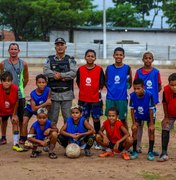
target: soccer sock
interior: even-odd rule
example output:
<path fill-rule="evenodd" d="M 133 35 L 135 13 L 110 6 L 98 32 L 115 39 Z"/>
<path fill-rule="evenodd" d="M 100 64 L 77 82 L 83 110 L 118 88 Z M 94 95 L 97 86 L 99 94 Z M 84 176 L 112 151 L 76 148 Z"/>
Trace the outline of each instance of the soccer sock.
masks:
<path fill-rule="evenodd" d="M 6 136 L 2 136 L 1 140 L 6 140 Z"/>
<path fill-rule="evenodd" d="M 154 142 L 154 140 L 149 140 L 149 148 L 148 152 L 153 152 Z"/>
<path fill-rule="evenodd" d="M 170 131 L 162 130 L 162 154 L 167 154 L 167 150 L 170 136 Z"/>
<path fill-rule="evenodd" d="M 14 145 L 19 144 L 19 131 L 14 131 L 13 137 Z"/>
<path fill-rule="evenodd" d="M 134 140 L 133 145 L 133 151 L 136 152 L 137 152 L 137 147 L 136 149 L 137 145 L 137 140 Z"/>
<path fill-rule="evenodd" d="M 49 153 L 53 152 L 53 151 L 55 147 L 55 145 L 54 144 L 50 144 L 49 149 Z"/>
<path fill-rule="evenodd" d="M 94 128 L 96 132 L 97 135 L 100 129 L 100 120 L 99 120 L 95 122 L 94 123 Z"/>

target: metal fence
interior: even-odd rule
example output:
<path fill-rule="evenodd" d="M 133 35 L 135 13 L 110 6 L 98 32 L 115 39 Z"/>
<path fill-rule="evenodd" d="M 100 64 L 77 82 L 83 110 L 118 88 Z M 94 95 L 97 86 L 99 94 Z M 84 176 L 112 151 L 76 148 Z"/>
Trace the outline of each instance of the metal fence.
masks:
<path fill-rule="evenodd" d="M 176 62 L 176 46 L 168 46 L 160 45 L 160 46 L 144 44 L 107 44 L 107 59 L 112 60 L 113 50 L 117 47 L 119 46 L 124 48 L 126 53 L 126 59 L 129 60 L 133 61 L 135 63 L 139 61 L 141 61 L 142 55 L 145 51 L 152 51 L 154 54 L 156 62 L 157 61 L 165 64 L 169 63 L 171 64 Z M 50 55 L 55 53 L 54 42 L 18 42 L 18 43 L 20 47 L 20 57 L 25 58 L 45 58 Z M 86 43 L 67 43 L 67 53 L 70 55 L 75 57 L 76 59 L 81 60 L 84 58 L 84 54 L 86 50 L 91 48 L 95 50 L 97 54 L 97 59 L 103 59 L 103 46 L 102 44 Z M 9 56 L 8 51 L 8 47 L 11 42 L 0 42 L 0 58 L 5 58 Z"/>

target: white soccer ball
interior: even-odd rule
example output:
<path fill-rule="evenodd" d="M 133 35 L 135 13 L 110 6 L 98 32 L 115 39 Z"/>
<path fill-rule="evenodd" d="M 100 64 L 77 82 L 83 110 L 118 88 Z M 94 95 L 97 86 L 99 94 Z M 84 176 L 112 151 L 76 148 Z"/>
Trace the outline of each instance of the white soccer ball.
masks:
<path fill-rule="evenodd" d="M 79 145 L 78 145 L 74 143 L 71 143 L 67 145 L 66 150 L 66 156 L 70 158 L 78 158 L 79 157 L 81 153 L 81 149 L 80 149 Z"/>

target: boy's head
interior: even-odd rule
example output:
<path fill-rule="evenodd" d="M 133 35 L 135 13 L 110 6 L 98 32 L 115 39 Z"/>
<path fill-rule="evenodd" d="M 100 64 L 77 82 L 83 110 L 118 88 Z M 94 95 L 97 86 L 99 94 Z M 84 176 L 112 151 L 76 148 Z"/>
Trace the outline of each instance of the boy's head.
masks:
<path fill-rule="evenodd" d="M 85 59 L 88 65 L 89 64 L 93 64 L 96 59 L 96 52 L 94 50 L 90 49 L 88 49 L 85 53 Z"/>
<path fill-rule="evenodd" d="M 45 124 L 48 117 L 47 113 L 48 115 L 48 110 L 45 108 L 39 108 L 37 111 L 37 118 L 40 125 L 44 125 Z"/>
<path fill-rule="evenodd" d="M 114 57 L 116 65 L 117 64 L 122 64 L 122 62 L 125 56 L 125 52 L 123 48 L 119 47 L 117 47 L 114 51 L 113 57 Z"/>
<path fill-rule="evenodd" d="M 151 66 L 153 61 L 154 61 L 154 56 L 152 52 L 148 51 L 144 53 L 143 56 L 142 61 L 143 61 L 145 66 Z"/>
<path fill-rule="evenodd" d="M 135 92 L 137 96 L 143 96 L 144 94 L 144 83 L 143 79 L 139 78 L 138 78 L 134 80 L 133 83 L 134 92 Z"/>
<path fill-rule="evenodd" d="M 119 112 L 117 108 L 113 107 L 112 107 L 108 109 L 108 120 L 109 120 L 111 125 L 113 125 L 116 121 L 119 115 Z"/>
<path fill-rule="evenodd" d="M 47 78 L 42 74 L 40 74 L 36 76 L 36 85 L 40 90 L 44 90 L 45 86 L 46 88 L 47 82 Z"/>
<path fill-rule="evenodd" d="M 76 106 L 72 106 L 71 109 L 71 115 L 74 121 L 78 121 L 82 115 L 82 107 L 78 105 L 74 105 Z"/>
<path fill-rule="evenodd" d="M 13 77 L 11 73 L 12 72 L 6 71 L 2 73 L 1 78 L 2 85 L 4 89 L 8 89 L 11 85 L 13 80 Z"/>
<path fill-rule="evenodd" d="M 176 73 L 172 73 L 169 77 L 168 79 L 169 83 L 169 85 L 173 93 L 176 93 Z"/>

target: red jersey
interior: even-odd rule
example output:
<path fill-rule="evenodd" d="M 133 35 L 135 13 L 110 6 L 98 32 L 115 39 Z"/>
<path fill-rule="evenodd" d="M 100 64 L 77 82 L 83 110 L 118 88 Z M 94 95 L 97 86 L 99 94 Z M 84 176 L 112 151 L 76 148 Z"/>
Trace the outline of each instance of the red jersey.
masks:
<path fill-rule="evenodd" d="M 176 117 L 176 98 L 173 93 L 169 85 L 167 85 L 164 87 L 163 98 L 163 104 L 166 103 L 168 112 L 168 116 L 171 117 Z"/>
<path fill-rule="evenodd" d="M 106 120 L 105 120 L 103 124 L 107 134 L 107 136 L 111 143 L 115 144 L 116 142 L 122 138 L 122 134 L 120 128 L 122 125 L 123 127 L 123 123 L 119 120 L 116 121 L 113 128 L 111 127 L 110 122 L 108 119 Z"/>
<path fill-rule="evenodd" d="M 2 86 L 2 84 L 0 84 L 0 116 L 8 116 L 13 114 L 15 105 L 18 100 L 18 87 L 16 85 L 12 84 L 11 83 L 10 92 L 9 94 L 6 94 Z"/>
<path fill-rule="evenodd" d="M 84 65 L 80 67 L 78 71 L 79 71 L 79 85 L 78 83 L 79 89 L 79 99 L 80 101 L 89 102 L 99 102 L 101 98 L 100 92 L 101 80 L 101 73 L 103 72 L 101 67 L 96 65 L 95 66 L 93 69 L 89 69 L 85 66 L 87 65 Z"/>

